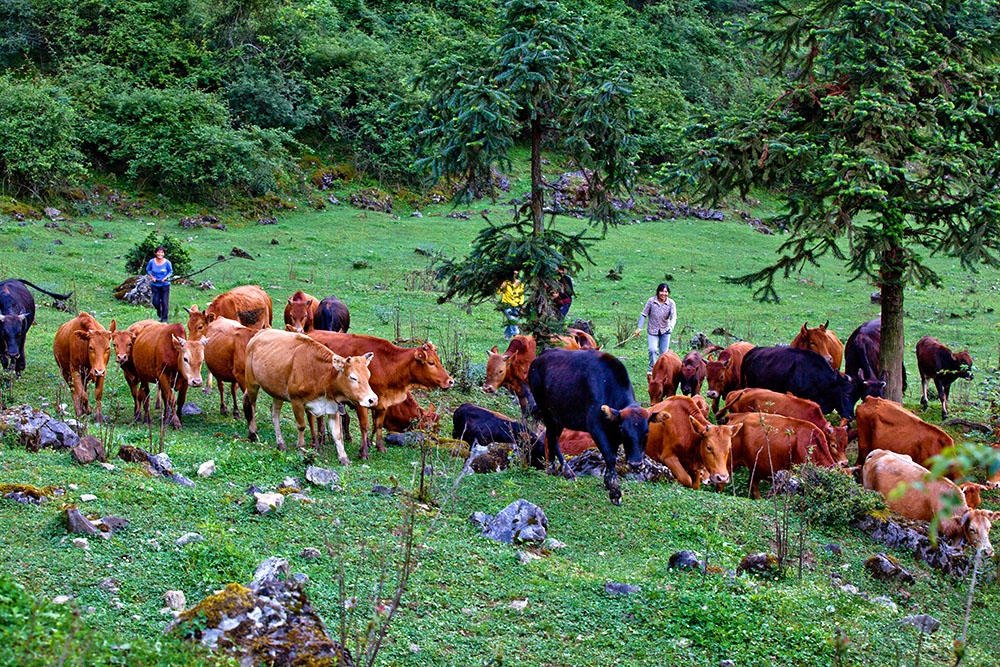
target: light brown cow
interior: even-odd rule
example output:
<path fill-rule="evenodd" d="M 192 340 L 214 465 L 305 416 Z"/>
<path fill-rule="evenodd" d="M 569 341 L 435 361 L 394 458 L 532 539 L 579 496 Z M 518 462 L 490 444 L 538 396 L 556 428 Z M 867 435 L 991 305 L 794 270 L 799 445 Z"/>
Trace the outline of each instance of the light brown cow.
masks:
<path fill-rule="evenodd" d="M 800 331 L 792 341 L 791 347 L 806 350 L 811 350 L 826 358 L 830 363 L 833 369 L 839 371 L 842 363 L 844 346 L 835 333 L 827 329 L 829 321 L 813 329 L 807 328 L 807 322 L 803 324 Z"/>
<path fill-rule="evenodd" d="M 653 406 L 650 411 L 662 421 L 650 423 L 646 451 L 647 456 L 666 465 L 681 484 L 690 488 L 699 489 L 704 478 L 715 484 L 726 484 L 729 480 L 728 458 L 733 437 L 740 432 L 741 426 L 717 426 L 709 425 L 698 402 L 687 396 L 673 396 Z"/>
<path fill-rule="evenodd" d="M 206 312 L 238 321 L 245 326 L 256 329 L 268 328 L 272 326 L 272 301 L 263 289 L 256 285 L 247 285 L 238 287 L 216 297 L 209 305 Z"/>
<path fill-rule="evenodd" d="M 112 320 L 110 330 L 106 330 L 95 318 L 88 313 L 81 311 L 77 316 L 60 326 L 55 335 L 53 347 L 54 356 L 64 379 L 70 387 L 76 417 L 91 413 L 87 395 L 87 385 L 93 379 L 95 400 L 94 417 L 96 422 L 103 421 L 101 406 L 107 363 L 110 357 L 112 336 L 116 329 L 116 321 Z"/>
<path fill-rule="evenodd" d="M 868 396 L 856 407 L 856 415 L 858 435 L 858 465 L 862 464 L 873 450 L 882 449 L 910 456 L 914 461 L 926 465 L 930 458 L 939 454 L 943 449 L 953 446 L 953 439 L 941 429 L 924 421 L 897 403 L 886 399 Z"/>
<path fill-rule="evenodd" d="M 967 482 L 959 485 L 965 499 L 966 503 L 970 509 L 977 509 L 982 502 L 981 493 L 990 487 L 979 483 Z"/>
<path fill-rule="evenodd" d="M 1000 513 L 969 508 L 961 491 L 952 481 L 945 479 L 931 479 L 929 470 L 915 462 L 910 456 L 875 448 L 865 458 L 862 476 L 864 487 L 878 492 L 886 499 L 889 509 L 907 518 L 922 521 L 931 521 L 937 516 L 942 517 L 939 526 L 940 533 L 958 547 L 967 541 L 976 551 L 981 550 L 990 557 L 993 552 L 989 534 L 993 523 L 1000 519 Z M 893 492 L 903 484 L 902 495 Z"/>
<path fill-rule="evenodd" d="M 550 341 L 557 346 L 567 350 L 594 350 L 601 349 L 597 344 L 594 338 L 588 333 L 579 329 L 573 328 L 567 328 L 567 335 L 554 335 L 550 337 Z"/>
<path fill-rule="evenodd" d="M 259 330 L 246 327 L 231 319 L 219 317 L 214 319 L 209 326 L 207 332 L 209 340 L 205 347 L 205 362 L 210 372 L 217 382 L 220 396 L 220 414 L 229 415 L 225 399 L 225 383 L 229 383 L 233 406 L 233 416 L 239 418 L 236 395 L 237 387 L 244 392 L 246 391 L 245 373 L 246 349 L 249 342 Z"/>
<path fill-rule="evenodd" d="M 319 299 L 302 291 L 296 291 L 286 304 L 284 310 L 284 321 L 286 329 L 300 333 L 306 333 L 314 328 L 313 324 L 314 316 L 319 305 Z"/>
<path fill-rule="evenodd" d="M 763 479 L 770 479 L 778 470 L 789 470 L 792 466 L 809 462 L 819 466 L 831 467 L 836 464 L 828 448 L 825 434 L 812 423 L 784 416 L 760 412 L 730 414 L 727 423 L 733 425 L 743 425 L 740 434 L 733 439 L 731 463 L 733 470 L 741 466 L 748 468 L 751 474 L 750 481 L 753 498 L 760 499 L 759 482 Z"/>
<path fill-rule="evenodd" d="M 652 403 L 658 403 L 667 397 L 674 396 L 681 382 L 681 359 L 676 353 L 669 351 L 662 354 L 655 363 L 651 372 L 647 375 L 648 391 Z"/>
<path fill-rule="evenodd" d="M 132 359 L 136 373 L 138 398 L 143 406 L 145 422 L 149 420 L 149 383 L 153 382 L 157 384 L 163 419 L 169 422 L 174 429 L 182 428 L 178 404 L 183 406 L 189 386 L 197 387 L 202 385 L 201 369 L 204 357 L 204 347 L 210 340 L 204 337 L 197 341 L 189 341 L 184 338 L 184 327 L 179 323 L 167 324 L 156 323 L 142 327 L 136 335 L 132 348 Z"/>
<path fill-rule="evenodd" d="M 740 372 L 743 356 L 755 346 L 746 342 L 736 342 L 720 351 L 716 361 L 705 358 L 706 370 L 707 389 L 706 396 L 712 400 L 712 412 L 718 412 L 720 399 L 740 386 Z"/>
<path fill-rule="evenodd" d="M 248 422 L 249 439 L 257 440 L 255 406 L 258 393 L 262 390 L 273 398 L 271 413 L 278 449 L 284 450 L 285 446 L 280 427 L 280 411 L 284 402 L 291 402 L 298 430 L 297 448 L 303 449 L 307 409 L 312 442 L 316 445 L 315 416 L 328 416 L 331 434 L 337 446 L 338 459 L 342 465 L 349 465 L 340 431 L 340 404 L 349 401 L 373 409 L 379 401 L 369 383 L 373 352 L 344 357 L 331 352 L 327 347 L 305 335 L 276 330 L 264 330 L 255 335 L 247 346 L 245 371 L 247 388 L 243 401 L 244 414 Z"/>
<path fill-rule="evenodd" d="M 218 316 L 216 313 L 198 310 L 197 305 L 193 305 L 190 309 L 183 308 L 189 315 L 187 327 L 188 329 L 188 340 L 194 341 L 199 340 L 207 335 L 207 328 Z"/>
<path fill-rule="evenodd" d="M 513 337 L 504 353 L 500 354 L 496 345 L 490 350 L 486 368 L 486 380 L 483 386 L 483 391 L 491 395 L 502 387 L 508 388 L 517 398 L 523 414 L 528 415 L 527 396 L 529 392 L 527 381 L 528 368 L 536 356 L 536 342 L 533 336 L 518 335 Z"/>

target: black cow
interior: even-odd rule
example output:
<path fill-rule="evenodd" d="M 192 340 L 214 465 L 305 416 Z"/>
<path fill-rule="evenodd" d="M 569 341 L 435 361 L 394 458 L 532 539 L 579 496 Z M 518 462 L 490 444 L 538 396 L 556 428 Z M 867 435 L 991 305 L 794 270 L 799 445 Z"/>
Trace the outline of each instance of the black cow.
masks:
<path fill-rule="evenodd" d="M 858 376 L 859 370 L 867 383 L 876 382 L 883 382 L 883 388 L 888 376 L 887 372 L 878 374 L 880 350 L 881 326 L 881 318 L 876 318 L 861 325 L 851 334 L 845 345 L 845 371 L 847 375 L 853 378 Z M 904 393 L 907 387 L 905 366 L 902 370 L 902 389 Z M 881 398 L 881 394 L 868 394 Z"/>
<path fill-rule="evenodd" d="M 313 316 L 313 328 L 322 330 L 345 333 L 348 331 L 350 324 L 350 315 L 348 307 L 340 301 L 335 296 L 330 296 L 321 300 Z"/>
<path fill-rule="evenodd" d="M 825 415 L 835 411 L 847 419 L 854 419 L 854 403 L 869 391 L 880 393 L 879 380 L 869 389 L 860 377 L 850 378 L 833 369 L 827 359 L 814 351 L 781 346 L 777 347 L 755 347 L 744 356 L 741 368 L 741 386 L 761 388 L 783 393 L 788 391 L 797 397 L 815 401 Z"/>
<path fill-rule="evenodd" d="M 544 422 L 546 428 L 547 450 L 551 473 L 560 470 L 569 478 L 573 477 L 559 448 L 559 437 L 564 429 L 585 431 L 591 435 L 603 457 L 606 467 L 604 481 L 612 504 L 621 505 L 621 489 L 615 468 L 618 449 L 623 444 L 627 462 L 636 469 L 643 461 L 650 421 L 660 421 L 663 413 L 654 415 L 637 404 L 626 367 L 612 355 L 596 350 L 569 351 L 553 347 L 538 356 L 529 367 L 528 380 L 535 404 L 534 414 Z M 555 464 L 554 457 L 558 458 L 558 469 Z"/>
<path fill-rule="evenodd" d="M 958 378 L 973 380 L 971 356 L 966 349 L 956 354 L 931 336 L 925 336 L 919 340 L 915 348 L 922 388 L 921 405 L 925 410 L 928 406 L 927 393 L 928 380 L 933 379 L 942 406 L 942 420 L 948 417 L 947 407 L 951 384 Z"/>
<path fill-rule="evenodd" d="M 533 433 L 525 424 L 488 409 L 469 403 L 464 403 L 457 408 L 453 415 L 453 439 L 466 441 L 470 446 L 478 443 L 485 446 L 491 443 L 506 443 L 530 447 L 529 462 L 538 469 L 544 467 L 544 433 Z"/>
<path fill-rule="evenodd" d="M 24 285 L 28 285 L 41 292 L 60 300 L 68 299 L 71 294 L 62 295 L 49 292 L 27 281 L 15 279 L 0 281 L 0 335 L 3 347 L 0 351 L 0 360 L 5 371 L 13 361 L 14 371 L 20 376 L 25 367 L 25 341 L 27 332 L 33 324 L 35 316 L 35 305 L 33 297 Z"/>

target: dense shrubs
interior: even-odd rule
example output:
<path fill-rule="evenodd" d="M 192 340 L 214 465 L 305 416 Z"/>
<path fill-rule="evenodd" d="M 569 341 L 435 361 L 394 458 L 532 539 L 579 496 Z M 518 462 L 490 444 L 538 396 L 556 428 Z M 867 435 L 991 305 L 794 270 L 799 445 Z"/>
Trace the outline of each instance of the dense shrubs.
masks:
<path fill-rule="evenodd" d="M 191 272 L 191 260 L 188 252 L 179 240 L 169 235 L 164 234 L 158 238 L 156 233 L 152 232 L 141 242 L 129 250 L 125 255 L 126 271 L 131 275 L 138 275 L 145 274 L 145 268 L 149 260 L 154 257 L 155 249 L 160 246 L 164 247 L 166 257 L 171 263 L 175 276 L 181 276 Z"/>
<path fill-rule="evenodd" d="M 882 496 L 857 484 L 850 473 L 839 469 L 820 467 L 810 464 L 795 466 L 793 473 L 800 483 L 799 488 L 801 493 L 793 496 L 792 507 L 814 525 L 841 526 L 846 525 L 872 512 L 886 509 Z"/>

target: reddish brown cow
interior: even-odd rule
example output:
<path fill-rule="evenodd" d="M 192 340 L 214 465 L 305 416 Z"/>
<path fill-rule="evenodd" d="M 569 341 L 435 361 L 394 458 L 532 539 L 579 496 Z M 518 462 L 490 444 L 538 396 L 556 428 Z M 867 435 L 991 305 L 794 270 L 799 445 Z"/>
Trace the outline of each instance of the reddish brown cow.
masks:
<path fill-rule="evenodd" d="M 943 449 L 953 446 L 953 439 L 941 429 L 924 421 L 895 402 L 880 398 L 866 397 L 856 410 L 858 437 L 858 465 L 863 464 L 869 454 L 877 448 L 909 456 L 916 462 L 925 465 L 930 458 L 939 454 Z"/>
<path fill-rule="evenodd" d="M 536 342 L 533 336 L 518 335 L 513 337 L 504 353 L 500 354 L 496 345 L 490 350 L 486 368 L 486 380 L 483 386 L 483 391 L 489 394 L 495 393 L 500 387 L 507 387 L 517 398 L 523 414 L 528 414 L 527 396 L 530 392 L 527 383 L 527 373 L 531 363 L 536 358 Z"/>
<path fill-rule="evenodd" d="M 319 305 L 319 300 L 303 291 L 296 291 L 286 304 L 284 310 L 284 322 L 287 330 L 304 333 L 314 329 L 314 316 Z"/>
<path fill-rule="evenodd" d="M 770 479 L 778 470 L 789 470 L 792 466 L 809 462 L 819 466 L 834 466 L 835 462 L 830 453 L 824 433 L 812 423 L 784 416 L 760 412 L 730 414 L 727 423 L 731 425 L 742 425 L 742 431 L 733 439 L 732 454 L 732 469 L 743 466 L 750 470 L 750 484 L 753 498 L 760 499 L 759 482 L 763 479 Z"/>
<path fill-rule="evenodd" d="M 743 356 L 755 346 L 746 342 L 738 342 L 732 344 L 720 351 L 716 361 L 706 359 L 707 398 L 712 399 L 712 412 L 718 411 L 720 399 L 740 386 L 740 372 Z"/>
<path fill-rule="evenodd" d="M 660 421 L 650 423 L 646 451 L 648 456 L 665 464 L 682 485 L 699 490 L 703 479 L 715 484 L 726 484 L 729 480 L 728 460 L 733 437 L 740 432 L 741 426 L 710 426 L 703 415 L 701 405 L 693 399 L 685 396 L 672 396 L 649 409 Z"/>
<path fill-rule="evenodd" d="M 439 427 L 440 414 L 436 412 L 434 404 L 430 403 L 428 408 L 424 409 L 417 402 L 411 392 L 407 391 L 406 400 L 401 403 L 391 406 L 387 411 L 383 425 L 386 430 L 399 433 L 411 430 L 430 431 L 436 431 Z"/>
<path fill-rule="evenodd" d="M 806 350 L 811 350 L 827 358 L 833 368 L 839 372 L 842 361 L 844 346 L 833 331 L 828 330 L 829 321 L 817 327 L 810 329 L 805 322 L 800 331 L 792 341 L 791 347 Z"/>
<path fill-rule="evenodd" d="M 130 328 L 116 331 L 112 334 L 112 343 L 115 353 L 115 359 L 120 368 L 132 395 L 134 403 L 134 420 L 138 420 L 141 415 L 141 404 L 137 394 L 137 377 L 132 359 L 132 349 L 137 332 Z"/>
<path fill-rule="evenodd" d="M 958 378 L 973 380 L 971 356 L 966 349 L 956 354 L 933 337 L 925 336 L 919 340 L 916 346 L 916 353 L 922 388 L 921 405 L 925 410 L 928 406 L 927 393 L 928 380 L 933 380 L 941 403 L 942 420 L 948 417 L 948 400 L 951 384 Z"/>
<path fill-rule="evenodd" d="M 112 336 L 116 330 L 116 321 L 112 320 L 110 330 L 106 330 L 97 320 L 88 313 L 80 311 L 77 316 L 60 326 L 55 335 L 53 347 L 54 355 L 64 379 L 70 387 L 74 406 L 75 414 L 78 419 L 84 414 L 91 414 L 87 393 L 87 385 L 93 379 L 95 404 L 94 417 L 97 422 L 102 421 L 101 404 L 107 365 L 110 356 Z"/>
<path fill-rule="evenodd" d="M 571 328 L 567 328 L 567 335 L 553 335 L 550 340 L 555 344 L 560 347 L 567 350 L 595 350 L 600 349 L 595 340 L 591 335 L 586 332 L 579 329 Z"/>
<path fill-rule="evenodd" d="M 683 394 L 689 396 L 700 395 L 702 384 L 706 375 L 706 364 L 700 353 L 696 350 L 692 350 L 683 359 L 681 363 L 681 373 L 680 388 Z"/>
<path fill-rule="evenodd" d="M 669 351 L 660 355 L 647 378 L 649 395 L 652 403 L 658 403 L 667 397 L 674 396 L 681 381 L 681 360 L 676 353 Z"/>
<path fill-rule="evenodd" d="M 184 308 L 185 312 L 189 313 L 188 326 L 188 340 L 192 341 L 199 340 L 207 335 L 207 327 L 219 316 L 215 313 L 204 311 L 199 311 L 197 305 L 193 305 L 190 309 Z"/>
<path fill-rule="evenodd" d="M 249 342 L 259 330 L 242 326 L 235 320 L 220 317 L 213 320 L 208 329 L 208 342 L 205 346 L 205 362 L 210 372 L 216 379 L 220 396 L 220 414 L 229 415 L 225 399 L 225 383 L 230 383 L 230 389 L 233 405 L 233 416 L 239 418 L 236 394 L 237 385 L 245 394 L 246 388 L 245 374 L 246 348 Z"/>
<path fill-rule="evenodd" d="M 976 551 L 981 550 L 988 556 L 992 556 L 993 551 L 989 535 L 993 523 L 1000 519 L 1000 513 L 975 509 L 968 506 L 960 489 L 948 479 L 931 479 L 929 470 L 915 462 L 910 456 L 876 448 L 868 454 L 864 462 L 863 473 L 863 485 L 880 493 L 886 499 L 889 509 L 909 519 L 929 522 L 939 515 L 945 517 L 940 521 L 939 531 L 958 547 L 967 541 Z M 954 506 L 947 512 L 945 497 L 949 497 Z M 901 496 L 895 492 L 902 484 L 904 490 Z"/>
<path fill-rule="evenodd" d="M 839 426 L 833 427 L 826 419 L 816 402 L 797 397 L 790 393 L 780 393 L 758 388 L 750 388 L 731 392 L 727 395 L 724 407 L 715 414 L 718 422 L 728 410 L 734 413 L 764 412 L 798 419 L 812 423 L 824 433 L 832 456 L 839 463 L 847 463 L 846 450 L 848 442 L 847 421 L 842 418 Z"/>
<path fill-rule="evenodd" d="M 179 324 L 164 324 L 156 323 L 141 328 L 136 336 L 132 349 L 132 359 L 136 373 L 138 398 L 143 406 L 145 420 L 149 421 L 149 383 L 157 382 L 164 421 L 169 421 L 174 429 L 181 429 L 182 425 L 177 404 L 184 405 L 188 386 L 202 386 L 201 369 L 204 357 L 204 348 L 210 339 L 204 338 L 197 341 L 189 341 L 184 338 L 184 327 Z"/>
<path fill-rule="evenodd" d="M 371 336 L 329 332 L 315 329 L 307 334 L 337 354 L 344 356 L 354 356 L 372 352 L 375 356 L 370 365 L 371 379 L 371 388 L 378 397 L 377 407 L 373 407 L 376 447 L 379 452 L 385 452 L 383 429 L 386 412 L 390 407 L 406 400 L 406 390 L 416 387 L 449 389 L 455 382 L 444 368 L 433 344 L 427 343 L 415 348 L 400 348 L 385 340 Z M 355 406 L 358 416 L 362 439 L 360 458 L 369 459 L 369 420 L 367 411 L 361 406 Z"/>
<path fill-rule="evenodd" d="M 256 285 L 247 285 L 238 287 L 216 297 L 210 304 L 206 312 L 238 321 L 245 326 L 255 329 L 267 328 L 272 326 L 272 301 L 262 288 Z"/>
<path fill-rule="evenodd" d="M 560 450 L 563 454 L 567 458 L 579 455 L 588 449 L 597 448 L 597 446 L 591 435 L 585 431 L 579 431 L 568 429 L 564 429 L 560 435 L 559 440 L 559 444 Z M 540 441 L 544 444 L 544 438 Z"/>

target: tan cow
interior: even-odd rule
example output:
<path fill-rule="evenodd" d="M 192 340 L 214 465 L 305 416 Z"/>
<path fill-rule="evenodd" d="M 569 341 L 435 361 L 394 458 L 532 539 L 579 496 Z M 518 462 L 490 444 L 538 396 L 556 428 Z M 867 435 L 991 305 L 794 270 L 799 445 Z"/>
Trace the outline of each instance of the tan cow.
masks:
<path fill-rule="evenodd" d="M 225 399 L 225 383 L 229 383 L 233 406 L 233 416 L 239 418 L 236 395 L 237 387 L 245 393 L 246 389 L 245 373 L 246 349 L 249 342 L 259 330 L 246 327 L 234 320 L 220 317 L 214 319 L 208 327 L 207 332 L 209 340 L 205 347 L 205 362 L 212 376 L 216 379 L 220 396 L 220 414 L 229 415 Z"/>
<path fill-rule="evenodd" d="M 342 440 L 339 415 L 341 402 L 352 402 L 367 408 L 374 408 L 379 400 L 369 383 L 370 376 L 369 367 L 374 356 L 372 352 L 345 357 L 335 354 L 322 344 L 305 335 L 277 330 L 263 330 L 253 337 L 247 346 L 245 371 L 247 388 L 243 401 L 244 414 L 248 423 L 250 439 L 255 441 L 257 437 L 255 406 L 258 393 L 262 390 L 273 398 L 271 413 L 278 449 L 285 450 L 285 444 L 280 428 L 280 411 L 284 402 L 291 402 L 298 430 L 297 448 L 304 449 L 305 414 L 308 409 L 312 443 L 316 443 L 315 416 L 328 416 L 331 434 L 337 446 L 338 459 L 343 466 L 349 464 Z"/>
<path fill-rule="evenodd" d="M 213 313 L 217 316 L 236 320 L 244 325 L 254 329 L 268 328 L 272 326 L 272 303 L 271 299 L 262 288 L 256 285 L 247 285 L 238 287 L 216 297 L 207 308 L 207 313 Z"/>
<path fill-rule="evenodd" d="M 101 404 L 104 383 L 108 361 L 110 357 L 112 336 L 116 330 L 116 321 L 112 320 L 110 330 L 106 330 L 97 320 L 88 313 L 81 311 L 76 317 L 60 326 L 55 335 L 53 349 L 55 358 L 64 379 L 70 387 L 76 417 L 91 413 L 87 395 L 87 385 L 93 379 L 95 404 L 94 417 L 97 422 L 102 421 Z"/>
<path fill-rule="evenodd" d="M 740 432 L 741 426 L 711 426 L 704 415 L 702 405 L 687 396 L 672 396 L 649 409 L 659 420 L 650 423 L 646 449 L 647 456 L 666 465 L 681 484 L 690 488 L 699 489 L 704 478 L 715 484 L 726 484 L 729 480 L 728 460 L 733 437 Z"/>
<path fill-rule="evenodd" d="M 183 406 L 189 386 L 198 387 L 202 385 L 201 369 L 204 357 L 204 348 L 210 339 L 204 338 L 197 341 L 189 341 L 184 338 L 184 327 L 179 323 L 167 324 L 156 323 L 142 327 L 136 336 L 132 348 L 132 359 L 135 369 L 138 387 L 138 398 L 143 406 L 145 422 L 149 420 L 149 383 L 156 382 L 164 421 L 169 421 L 174 429 L 182 428 L 178 404 Z"/>
<path fill-rule="evenodd" d="M 508 388 L 517 398 L 523 414 L 528 415 L 527 395 L 531 392 L 527 388 L 527 375 L 531 362 L 535 359 L 537 346 L 533 336 L 517 335 L 512 338 L 506 351 L 501 355 L 496 345 L 490 350 L 486 368 L 486 380 L 483 386 L 483 391 L 491 395 L 502 387 Z"/>
<path fill-rule="evenodd" d="M 842 363 L 844 346 L 835 333 L 827 329 L 829 321 L 813 329 L 807 328 L 807 323 L 803 324 L 800 331 L 789 345 L 793 348 L 814 351 L 827 359 L 833 369 L 839 371 Z"/>
<path fill-rule="evenodd" d="M 942 517 L 939 526 L 939 531 L 958 547 L 967 541 L 976 551 L 981 550 L 989 557 L 993 552 L 989 534 L 993 523 L 1000 519 L 1000 513 L 969 508 L 961 489 L 948 479 L 930 479 L 930 470 L 913 461 L 910 456 L 875 448 L 865 458 L 862 476 L 864 487 L 878 492 L 886 499 L 889 509 L 907 518 L 922 521 L 931 521 L 937 516 Z M 894 493 L 903 484 L 902 494 Z"/>
<path fill-rule="evenodd" d="M 319 305 L 319 299 L 302 291 L 296 291 L 286 304 L 284 310 L 284 321 L 286 329 L 300 333 L 306 333 L 314 328 L 314 316 Z"/>

